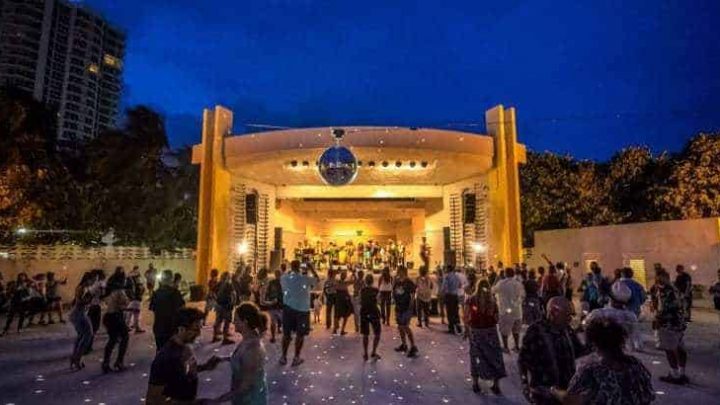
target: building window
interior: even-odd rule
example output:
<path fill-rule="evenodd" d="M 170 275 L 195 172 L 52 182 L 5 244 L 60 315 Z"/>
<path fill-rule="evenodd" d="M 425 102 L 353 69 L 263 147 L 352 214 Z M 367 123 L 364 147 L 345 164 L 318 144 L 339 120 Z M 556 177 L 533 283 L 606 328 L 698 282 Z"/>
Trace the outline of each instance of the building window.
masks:
<path fill-rule="evenodd" d="M 118 58 L 109 54 L 105 54 L 103 58 L 103 63 L 108 66 L 112 67 L 116 69 L 121 69 L 122 67 L 122 61 Z"/>
<path fill-rule="evenodd" d="M 463 220 L 464 224 L 474 224 L 476 215 L 476 195 L 473 193 L 463 193 Z"/>
<path fill-rule="evenodd" d="M 246 223 L 249 224 L 257 224 L 258 216 L 258 193 L 251 193 L 246 195 L 245 203 Z"/>

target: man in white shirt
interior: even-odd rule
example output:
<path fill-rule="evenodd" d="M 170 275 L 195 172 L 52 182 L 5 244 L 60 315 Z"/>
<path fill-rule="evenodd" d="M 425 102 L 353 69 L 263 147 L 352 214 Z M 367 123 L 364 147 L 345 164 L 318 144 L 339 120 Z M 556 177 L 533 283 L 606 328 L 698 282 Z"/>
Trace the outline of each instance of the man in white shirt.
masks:
<path fill-rule="evenodd" d="M 589 324 L 593 319 L 600 318 L 608 318 L 613 320 L 622 326 L 626 330 L 628 344 L 632 350 L 640 351 L 642 347 L 641 342 L 636 336 L 635 331 L 638 320 L 637 316 L 633 312 L 627 308 L 627 304 L 630 300 L 632 295 L 631 289 L 623 281 L 617 281 L 611 286 L 610 297 L 610 301 L 606 307 L 593 310 L 584 320 L 584 324 Z"/>
<path fill-rule="evenodd" d="M 509 354 L 508 337 L 511 333 L 514 341 L 514 350 L 519 352 L 519 336 L 522 320 L 522 305 L 525 295 L 525 290 L 523 284 L 519 281 L 515 279 L 515 272 L 513 268 L 507 268 L 505 271 L 505 278 L 501 279 L 492 287 L 492 292 L 497 296 L 499 315 L 499 321 L 498 323 L 503 343 L 504 351 Z"/>

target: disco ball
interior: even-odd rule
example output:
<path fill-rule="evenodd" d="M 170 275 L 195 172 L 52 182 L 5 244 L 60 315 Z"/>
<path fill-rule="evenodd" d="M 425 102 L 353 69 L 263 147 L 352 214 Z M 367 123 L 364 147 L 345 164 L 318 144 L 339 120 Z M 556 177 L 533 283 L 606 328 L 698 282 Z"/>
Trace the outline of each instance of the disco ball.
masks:
<path fill-rule="evenodd" d="M 318 170 L 321 177 L 326 184 L 333 186 L 340 186 L 349 184 L 356 178 L 358 166 L 356 157 L 348 148 L 338 145 L 326 149 L 320 157 L 318 163 Z"/>

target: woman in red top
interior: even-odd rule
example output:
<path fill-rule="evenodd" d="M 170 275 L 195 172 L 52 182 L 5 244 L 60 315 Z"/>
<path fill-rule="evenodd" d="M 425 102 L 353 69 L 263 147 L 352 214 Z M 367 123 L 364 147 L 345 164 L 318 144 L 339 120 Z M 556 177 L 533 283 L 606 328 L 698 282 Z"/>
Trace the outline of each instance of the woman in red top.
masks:
<path fill-rule="evenodd" d="M 474 295 L 466 300 L 464 309 L 465 337 L 470 343 L 470 355 L 471 375 L 473 379 L 473 392 L 481 393 L 479 382 L 480 379 L 492 381 L 491 391 L 497 395 L 501 394 L 498 380 L 506 376 L 500 343 L 497 331 L 498 315 L 498 308 L 495 300 L 491 292 L 491 287 L 488 281 L 483 279 L 478 284 Z"/>

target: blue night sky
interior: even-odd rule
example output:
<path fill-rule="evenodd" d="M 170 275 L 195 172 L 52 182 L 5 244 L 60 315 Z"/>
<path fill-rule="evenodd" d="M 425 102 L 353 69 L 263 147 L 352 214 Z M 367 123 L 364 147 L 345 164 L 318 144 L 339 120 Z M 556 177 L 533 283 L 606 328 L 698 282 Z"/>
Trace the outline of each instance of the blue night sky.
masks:
<path fill-rule="evenodd" d="M 85 0 L 129 33 L 124 78 L 126 84 L 125 105 L 146 104 L 165 114 L 172 145 L 199 143 L 202 108 L 221 103 L 235 111 L 235 132 L 253 131 L 242 123 L 260 123 L 284 126 L 385 125 L 439 127 L 482 132 L 483 126 L 463 126 L 458 123 L 483 123 L 485 110 L 497 103 L 518 107 L 520 140 L 535 150 L 550 150 L 580 157 L 605 159 L 622 146 L 645 144 L 656 150 L 679 150 L 687 139 L 697 131 L 720 131 L 720 0 L 601 0 L 412 1 L 214 0 Z"/>

